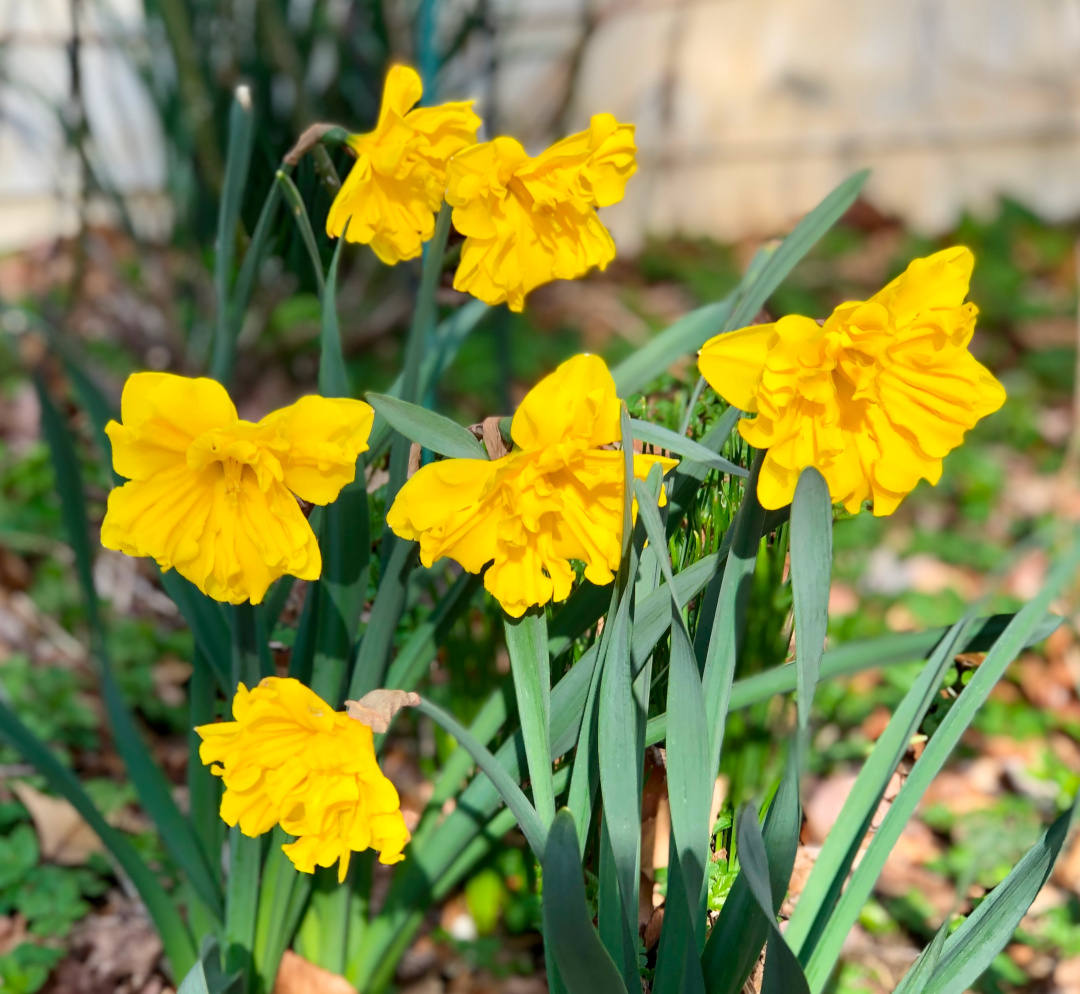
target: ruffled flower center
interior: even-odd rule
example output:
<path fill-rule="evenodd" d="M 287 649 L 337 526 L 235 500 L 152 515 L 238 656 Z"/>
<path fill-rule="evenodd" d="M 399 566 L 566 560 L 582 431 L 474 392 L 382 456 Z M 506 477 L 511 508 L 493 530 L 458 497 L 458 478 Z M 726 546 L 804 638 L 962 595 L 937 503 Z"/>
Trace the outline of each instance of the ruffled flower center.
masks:
<path fill-rule="evenodd" d="M 186 458 L 188 467 L 198 472 L 217 466 L 223 479 L 226 496 L 232 504 L 236 504 L 241 494 L 244 477 L 248 475 L 265 494 L 275 482 L 282 482 L 284 475 L 282 459 L 288 450 L 288 443 L 275 432 L 254 423 L 239 420 L 230 426 L 210 430 L 196 437 L 187 450 Z"/>

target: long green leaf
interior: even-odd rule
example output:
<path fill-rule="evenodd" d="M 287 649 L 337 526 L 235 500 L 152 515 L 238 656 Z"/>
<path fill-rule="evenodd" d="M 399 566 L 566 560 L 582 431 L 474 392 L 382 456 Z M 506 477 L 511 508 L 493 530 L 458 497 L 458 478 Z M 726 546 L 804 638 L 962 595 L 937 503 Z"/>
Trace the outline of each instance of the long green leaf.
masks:
<path fill-rule="evenodd" d="M 569 994 L 626 994 L 627 989 L 617 968 L 600 941 L 590 919 L 582 878 L 581 858 L 573 816 L 564 808 L 553 820 L 542 862 L 544 875 L 543 902 L 544 933 L 547 943 L 551 946 L 561 979 Z"/>
<path fill-rule="evenodd" d="M 1066 584 L 1072 580 L 1080 563 L 1080 540 L 1074 537 L 1069 548 L 1054 565 L 1042 590 L 1014 618 L 992 648 L 927 744 L 853 874 L 807 966 L 807 977 L 814 994 L 823 989 L 840 953 L 843 941 L 855 922 L 879 875 L 887 857 L 928 786 L 940 770 L 990 692 L 1041 621 L 1049 604 Z"/>
<path fill-rule="evenodd" d="M 697 350 L 710 338 L 719 332 L 733 312 L 735 301 L 734 294 L 724 300 L 704 306 L 685 315 L 618 364 L 612 371 L 618 395 L 624 397 L 638 391 L 679 358 Z"/>
<path fill-rule="evenodd" d="M 220 382 L 228 383 L 231 379 L 232 367 L 235 357 L 236 340 L 242 327 L 257 275 L 267 253 L 268 243 L 281 199 L 281 186 L 273 180 L 267 193 L 235 282 L 229 305 L 230 309 L 229 318 L 231 342 L 228 366 L 223 360 L 219 367 L 215 353 L 211 375 Z M 282 170 L 287 172 L 291 170 L 290 166 L 282 165 Z"/>
<path fill-rule="evenodd" d="M 741 868 L 741 874 L 745 877 L 749 890 L 762 914 L 768 922 L 769 930 L 762 994 L 809 994 L 809 988 L 801 966 L 778 928 L 773 907 L 773 896 L 769 863 L 758 820 L 757 810 L 751 805 L 746 805 L 740 810 L 737 820 L 737 836 Z"/>
<path fill-rule="evenodd" d="M 446 731 L 450 733 L 470 754 L 475 762 L 491 781 L 506 805 L 512 810 L 523 833 L 537 857 L 543 859 L 548 831 L 537 812 L 513 778 L 493 754 L 477 741 L 467 729 L 451 715 L 425 698 L 422 698 L 416 709 L 431 718 Z"/>
<path fill-rule="evenodd" d="M 945 919 L 935 934 L 930 944 L 922 950 L 915 962 L 895 989 L 893 994 L 922 994 L 941 958 L 945 942 L 949 935 L 951 922 L 949 914 Z"/>
<path fill-rule="evenodd" d="M 671 599 L 671 637 L 667 701 L 667 711 L 680 717 L 667 730 L 667 780 L 674 846 L 680 863 L 680 874 L 688 904 L 688 919 L 693 925 L 679 940 L 695 949 L 704 941 L 704 922 L 698 910 L 708 855 L 710 827 L 708 821 L 712 782 L 709 770 L 709 726 L 703 691 L 692 643 L 682 615 L 682 605 L 675 597 L 676 588 L 669 558 L 658 551 L 666 548 L 666 536 L 654 497 L 643 484 L 637 483 L 638 512 L 663 571 Z M 676 954 L 676 959 L 684 960 L 686 953 Z"/>
<path fill-rule="evenodd" d="M 231 372 L 233 352 L 235 348 L 235 330 L 231 325 L 231 282 L 237 230 L 249 169 L 254 136 L 254 120 L 249 87 L 237 87 L 230 111 L 228 148 L 225 174 L 219 206 L 214 277 L 217 316 L 214 339 L 212 365 L 215 377 L 225 377 Z"/>
<path fill-rule="evenodd" d="M 177 807 L 168 783 L 139 734 L 132 716 L 124 702 L 110 664 L 104 626 L 100 616 L 93 576 L 93 559 L 87 525 L 87 515 L 81 472 L 73 443 L 59 413 L 40 379 L 34 378 L 41 406 L 43 431 L 50 446 L 65 526 L 75 557 L 76 569 L 90 621 L 92 655 L 97 660 L 103 698 L 117 748 L 123 758 L 142 805 L 157 826 L 169 854 L 183 871 L 207 908 L 220 918 L 222 911 L 222 894 L 209 861 L 190 824 Z"/>
<path fill-rule="evenodd" d="M 254 949 L 255 944 L 261 869 L 261 839 L 243 836 L 238 825 L 229 828 L 229 867 L 224 935 L 226 973 L 240 973 L 244 978 L 242 990 L 252 990 L 255 978 Z"/>
<path fill-rule="evenodd" d="M 457 310 L 439 324 L 435 331 L 431 348 L 426 351 L 421 362 L 419 378 L 419 395 L 424 396 L 440 379 L 456 358 L 464 341 L 491 310 L 482 301 L 474 300 Z M 394 431 L 384 419 L 376 415 L 369 439 L 370 452 L 372 460 L 383 452 Z M 386 391 L 388 396 L 401 397 L 404 386 L 404 374 L 400 374 Z"/>
<path fill-rule="evenodd" d="M 297 224 L 304 245 L 312 265 L 320 299 L 325 291 L 325 275 L 313 227 L 301 194 L 285 168 L 278 168 L 275 178 L 281 189 L 284 198 Z"/>
<path fill-rule="evenodd" d="M 861 170 L 840 184 L 823 199 L 819 205 L 802 219 L 758 270 L 750 285 L 742 294 L 726 328 L 737 329 L 750 323 L 794 267 L 854 203 L 869 175 L 869 170 Z"/>
<path fill-rule="evenodd" d="M 795 626 L 798 725 L 801 731 L 808 730 L 813 696 L 818 681 L 827 632 L 832 556 L 832 504 L 827 482 L 817 469 L 810 467 L 801 472 L 792 505 L 790 529 L 790 564 Z"/>
<path fill-rule="evenodd" d="M 633 690 L 632 661 L 630 647 L 630 603 L 633 589 L 626 585 L 614 616 L 610 616 L 604 634 L 603 660 L 597 726 L 598 769 L 602 791 L 605 840 L 609 846 L 617 893 L 622 898 L 611 931 L 618 936 L 617 943 L 605 942 L 617 963 L 621 960 L 623 978 L 629 988 L 638 976 L 636 946 L 641 848 L 641 816 L 642 764 L 637 732 L 640 720 Z M 601 910 L 600 925 L 603 933 L 607 917 Z M 580 744 L 575 763 L 583 760 Z"/>
<path fill-rule="evenodd" d="M 694 898 L 687 894 L 675 841 L 673 836 L 669 844 L 669 856 L 667 890 L 664 919 L 658 947 L 652 994 L 704 994 L 705 986 L 695 940 L 695 920 L 705 916 L 690 908 Z"/>
<path fill-rule="evenodd" d="M 444 416 L 398 398 L 382 394 L 368 393 L 367 400 L 380 416 L 406 438 L 438 454 L 453 458 L 488 459 L 482 443 L 467 429 Z"/>
<path fill-rule="evenodd" d="M 946 941 L 941 958 L 925 986 L 915 989 L 911 994 L 958 994 L 969 989 L 985 971 L 1010 939 L 1049 877 L 1068 835 L 1070 824 L 1077 811 L 1075 803 L 1071 809 L 1061 814 L 1007 876 Z"/>
<path fill-rule="evenodd" d="M 597 765 L 603 797 L 599 923 L 601 940 L 620 968 L 628 990 L 638 983 L 637 928 L 641 841 L 640 826 L 642 783 L 642 749 L 637 742 L 645 720 L 635 696 L 630 620 L 643 538 L 635 542 L 633 518 L 634 488 L 629 484 L 623 488 L 622 555 L 600 651 L 601 673 L 597 720 Z M 634 452 L 630 414 L 623 404 L 620 413 L 624 480 L 634 481 Z M 650 478 L 653 487 L 644 487 L 645 500 L 655 512 L 663 470 L 656 466 Z M 585 836 L 582 825 L 578 827 L 581 839 Z M 582 759 L 580 744 L 576 761 Z"/>
<path fill-rule="evenodd" d="M 316 598 L 315 642 L 310 683 L 312 689 L 336 706 L 341 697 L 348 674 L 348 667 L 368 587 L 370 559 L 369 515 L 363 455 L 356 462 L 354 480 L 343 488 L 337 499 L 323 510 L 320 532 L 323 567 L 319 584 L 310 589 L 308 595 Z M 341 345 L 336 301 L 337 277 L 344 236 L 335 247 L 322 300 L 321 345 L 319 384 L 321 395 L 328 397 L 348 397 L 351 393 Z"/>
<path fill-rule="evenodd" d="M 962 645 L 967 641 L 972 625 L 973 609 L 950 629 L 938 644 L 916 682 L 901 703 L 864 764 L 833 828 L 829 833 L 800 897 L 786 933 L 787 940 L 803 962 L 808 960 L 833 908 L 894 771 L 935 698 L 944 675 Z"/>
<path fill-rule="evenodd" d="M 705 445 L 658 425 L 632 418 L 633 437 L 650 444 L 661 447 L 678 455 L 686 457 L 707 468 L 740 477 L 748 477 L 748 470 L 720 457 Z"/>
<path fill-rule="evenodd" d="M 336 301 L 337 281 L 340 259 L 345 238 L 341 237 L 335 247 L 327 274 L 325 291 L 321 307 L 320 358 L 318 377 L 319 390 L 322 396 L 333 398 L 347 398 L 352 396 L 342 347 Z"/>
<path fill-rule="evenodd" d="M 175 903 L 126 837 L 106 822 L 73 773 L 59 762 L 49 749 L 16 715 L 6 703 L 0 702 L 0 736 L 44 776 L 51 789 L 70 803 L 95 832 L 136 888 L 160 936 L 174 976 L 183 976 L 196 963 L 196 951 L 192 937 Z"/>
<path fill-rule="evenodd" d="M 417 684 L 434 658 L 438 647 L 460 617 L 467 611 L 483 581 L 480 575 L 463 572 L 440 600 L 429 617 L 415 627 L 390 665 L 386 675 L 385 684 L 388 688 L 410 690 Z"/>
<path fill-rule="evenodd" d="M 731 537 L 727 560 L 713 615 L 713 628 L 706 652 L 702 681 L 705 711 L 709 718 L 709 745 L 707 770 L 711 779 L 718 773 L 722 745 L 734 674 L 746 630 L 747 610 L 758 551 L 765 526 L 766 514 L 757 497 L 757 484 L 764 456 L 760 451 L 754 460 L 743 498 L 730 529 Z"/>
<path fill-rule="evenodd" d="M 230 696 L 235 689 L 229 675 L 229 657 L 231 642 L 231 634 L 228 620 L 220 604 L 208 597 L 173 569 L 160 573 L 162 586 L 173 601 L 190 628 L 205 663 L 209 665 L 223 694 Z"/>
<path fill-rule="evenodd" d="M 264 991 L 272 991 L 282 955 L 292 940 L 290 917 L 298 891 L 305 892 L 311 887 L 311 875 L 299 873 L 280 847 L 289 839 L 279 826 L 273 830 L 263 869 L 256 916 L 256 926 L 253 953 L 253 965 Z"/>
<path fill-rule="evenodd" d="M 855 641 L 828 651 L 823 656 L 820 679 L 830 679 L 884 666 L 924 659 L 949 632 L 945 627 L 917 633 L 901 633 L 868 640 Z M 730 710 L 740 710 L 780 694 L 796 691 L 797 676 L 794 664 L 786 664 L 735 682 L 731 688 Z M 996 615 L 977 620 L 969 641 L 956 651 L 963 652 L 987 651 L 1014 615 Z M 1063 620 L 1059 615 L 1045 614 L 1026 637 L 1023 648 L 1027 648 L 1044 640 L 1060 626 Z M 664 739 L 668 716 L 664 713 L 649 720 L 646 743 L 653 744 Z"/>
<path fill-rule="evenodd" d="M 786 895 L 796 855 L 802 822 L 799 788 L 800 767 L 798 750 L 793 742 L 784 774 L 766 814 L 763 836 L 764 847 L 768 860 L 772 915 L 765 915 L 751 891 L 746 875 L 740 871 L 727 897 L 702 953 L 701 963 L 708 994 L 740 994 L 755 965 Z"/>
<path fill-rule="evenodd" d="M 550 727 L 550 661 L 547 643 L 546 616 L 542 608 L 531 608 L 518 619 L 504 614 L 504 630 L 517 701 L 525 751 L 536 811 L 544 825 L 550 825 L 555 816 Z"/>
<path fill-rule="evenodd" d="M 210 994 L 203 963 L 197 960 L 184 977 L 178 989 L 176 994 Z"/>
<path fill-rule="evenodd" d="M 592 678 L 584 710 L 575 754 L 566 806 L 573 816 L 579 835 L 579 848 L 585 853 L 600 781 L 598 730 L 601 681 L 605 660 L 599 655 L 599 664 L 593 668 Z M 602 645 L 595 642 L 588 652 L 598 655 Z"/>
<path fill-rule="evenodd" d="M 417 560 L 419 547 L 417 543 L 402 540 L 396 543 L 383 571 L 376 596 L 370 612 L 370 619 L 360 642 L 349 685 L 348 697 L 357 700 L 370 691 L 385 686 L 395 632 L 406 602 L 409 578 Z"/>
<path fill-rule="evenodd" d="M 698 350 L 710 338 L 723 331 L 743 327 L 751 321 L 794 267 L 855 201 L 868 175 L 865 170 L 840 183 L 815 209 L 805 216 L 763 264 L 752 266 L 737 291 L 721 302 L 708 305 L 686 315 L 634 353 L 612 370 L 619 396 L 626 396 L 642 388 L 679 357 Z"/>

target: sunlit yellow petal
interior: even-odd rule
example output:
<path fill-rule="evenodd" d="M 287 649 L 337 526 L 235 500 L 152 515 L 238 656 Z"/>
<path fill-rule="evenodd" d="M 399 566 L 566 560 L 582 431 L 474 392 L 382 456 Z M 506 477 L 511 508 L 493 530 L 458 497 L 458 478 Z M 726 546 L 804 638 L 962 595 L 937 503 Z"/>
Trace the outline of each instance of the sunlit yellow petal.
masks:
<path fill-rule="evenodd" d="M 699 353 L 698 364 L 702 375 L 717 393 L 735 407 L 748 412 L 756 412 L 756 389 L 765 365 L 770 340 L 774 337 L 775 324 L 753 326 L 716 336 L 705 343 Z"/>
<path fill-rule="evenodd" d="M 615 383 L 605 363 L 598 356 L 582 355 L 566 361 L 529 391 L 514 416 L 511 431 L 515 445 L 526 449 L 555 444 L 567 438 L 580 438 L 587 446 L 598 446 L 617 441 L 620 436 L 620 403 L 616 395 Z"/>
<path fill-rule="evenodd" d="M 279 431 L 287 446 L 281 458 L 284 484 L 295 494 L 309 503 L 324 505 L 336 499 L 342 487 L 354 480 L 357 457 L 366 450 L 374 416 L 373 408 L 361 400 L 307 396 L 288 407 L 268 415 L 260 424 L 272 426 Z"/>

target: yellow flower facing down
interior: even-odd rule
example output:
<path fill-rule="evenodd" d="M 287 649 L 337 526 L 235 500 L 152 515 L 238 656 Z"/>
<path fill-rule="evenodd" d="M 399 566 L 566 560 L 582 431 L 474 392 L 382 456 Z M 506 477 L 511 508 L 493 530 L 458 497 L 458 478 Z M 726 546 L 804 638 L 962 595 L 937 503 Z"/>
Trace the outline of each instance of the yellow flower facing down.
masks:
<path fill-rule="evenodd" d="M 214 380 L 161 373 L 137 373 L 127 379 L 121 401 L 122 423 L 108 423 L 115 471 L 131 481 L 111 491 L 100 537 L 104 546 L 134 556 L 152 556 L 164 570 L 173 568 L 217 601 L 260 603 L 270 583 L 286 573 L 311 581 L 321 574 L 321 557 L 316 538 L 295 497 L 321 506 L 335 500 L 342 487 L 354 480 L 357 455 L 366 450 L 374 411 L 363 401 L 309 396 L 254 423 L 240 419 L 225 389 Z"/>
<path fill-rule="evenodd" d="M 969 249 L 958 246 L 912 262 L 903 274 L 868 301 L 840 304 L 823 325 L 800 315 L 718 336 L 705 344 L 699 355 L 699 370 L 714 389 L 733 405 L 757 417 L 739 421 L 740 434 L 753 446 L 768 450 L 759 478 L 758 497 L 763 507 L 774 510 L 791 502 L 801 470 L 812 465 L 824 475 L 833 498 L 854 513 L 872 499 L 874 515 L 889 515 L 922 478 L 935 485 L 941 474 L 943 457 L 959 444 L 978 420 L 1000 408 L 1006 398 L 1002 385 L 968 352 L 978 308 L 964 301 L 975 261 Z"/>
<path fill-rule="evenodd" d="M 618 123 L 611 114 L 594 115 L 588 130 L 566 138 L 531 159 L 518 141 L 506 137 L 471 147 L 455 156 L 449 167 L 446 201 L 453 206 L 453 224 L 466 238 L 453 286 L 492 305 L 507 301 L 511 311 L 522 311 L 526 294 L 551 280 L 579 278 L 594 266 L 603 270 L 616 254 L 614 242 L 595 210 L 621 201 L 627 181 L 636 172 L 634 126 Z"/>
<path fill-rule="evenodd" d="M 379 118 L 374 132 L 349 136 L 348 143 L 357 158 L 327 214 L 327 234 L 335 238 L 345 233 L 348 241 L 370 244 L 378 257 L 389 265 L 421 255 L 422 244 L 434 234 L 434 216 L 440 209 L 446 186 L 447 163 L 454 154 L 474 143 L 481 120 L 472 110 L 472 101 L 448 103 L 436 107 L 412 109 L 422 96 L 422 85 L 419 75 L 410 67 L 394 66 L 387 76 Z"/>
<path fill-rule="evenodd" d="M 404 822 L 396 789 L 380 770 L 375 755 L 371 728 L 333 709 L 317 695 L 295 679 L 268 677 L 250 691 L 241 683 L 233 700 L 233 721 L 204 725 L 194 729 L 202 739 L 200 758 L 225 784 L 220 811 L 223 820 L 249 836 L 259 835 L 278 825 L 297 840 L 281 847 L 299 871 L 311 873 L 316 865 L 327 867 L 339 862 L 339 882 L 345 879 L 352 851 L 375 849 L 382 864 L 398 863 L 410 836 Z"/>
<path fill-rule="evenodd" d="M 399 492 L 386 520 L 398 536 L 419 541 L 421 561 L 427 566 L 447 555 L 475 574 L 490 562 L 484 585 L 510 615 L 519 617 L 531 606 L 567 598 L 575 575 L 569 560 L 583 561 L 587 578 L 595 584 L 608 584 L 621 563 L 625 468 L 623 452 L 604 447 L 620 438 L 620 405 L 612 377 L 599 356 L 578 356 L 567 361 L 530 391 L 512 421 L 513 452 L 497 460 L 447 459 L 421 468 Z M 677 461 L 653 455 L 634 455 L 634 475 L 642 480 L 657 462 L 667 472 Z"/>

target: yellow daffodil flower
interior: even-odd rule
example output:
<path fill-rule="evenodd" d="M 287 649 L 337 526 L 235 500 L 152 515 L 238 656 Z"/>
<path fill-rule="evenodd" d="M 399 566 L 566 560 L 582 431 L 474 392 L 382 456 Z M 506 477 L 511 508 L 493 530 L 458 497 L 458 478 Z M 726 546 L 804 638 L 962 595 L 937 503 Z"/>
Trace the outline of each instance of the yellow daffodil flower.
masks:
<path fill-rule="evenodd" d="M 327 234 L 335 239 L 345 232 L 348 241 L 369 244 L 379 258 L 389 265 L 421 255 L 422 244 L 434 234 L 434 217 L 441 207 L 446 186 L 447 163 L 454 154 L 474 143 L 481 120 L 472 110 L 472 101 L 449 103 L 434 107 L 412 109 L 422 96 L 422 83 L 416 71 L 406 66 L 394 66 L 387 76 L 379 118 L 374 132 L 350 136 L 347 142 L 357 158 L 327 214 Z"/>
<path fill-rule="evenodd" d="M 611 114 L 594 115 L 588 130 L 563 139 L 533 159 L 516 140 L 504 137 L 472 147 L 456 155 L 449 166 L 446 200 L 453 208 L 453 224 L 466 238 L 453 286 L 492 305 L 507 301 L 511 311 L 522 311 L 526 294 L 536 287 L 553 280 L 579 278 L 594 266 L 603 270 L 616 254 L 614 242 L 595 210 L 621 201 L 627 181 L 636 172 L 634 126 L 618 123 Z"/>
<path fill-rule="evenodd" d="M 447 555 L 475 574 L 491 561 L 484 585 L 510 615 L 519 617 L 531 606 L 567 598 L 575 575 L 569 560 L 583 561 L 587 578 L 598 585 L 611 582 L 621 560 L 625 470 L 623 453 L 609 447 L 620 438 L 620 404 L 611 375 L 600 357 L 580 355 L 567 361 L 530 391 L 515 414 L 511 431 L 515 449 L 497 460 L 446 459 L 421 468 L 399 492 L 386 520 L 397 535 L 420 542 L 420 558 L 426 566 Z M 634 475 L 643 480 L 656 462 L 669 471 L 677 461 L 650 455 L 634 455 Z"/>
<path fill-rule="evenodd" d="M 316 538 L 295 497 L 314 504 L 329 504 L 354 477 L 357 455 L 366 450 L 374 411 L 362 401 L 309 396 L 254 423 L 241 420 L 225 389 L 214 380 L 161 373 L 136 373 L 126 381 L 121 400 L 122 423 L 108 423 L 115 471 L 131 481 L 111 491 L 100 537 L 104 546 L 134 556 L 151 556 L 164 569 L 174 568 L 208 595 L 220 601 L 259 603 L 272 582 L 285 573 L 310 580 L 319 578 L 322 560 Z"/>
<path fill-rule="evenodd" d="M 975 260 L 968 248 L 955 247 L 912 262 L 904 273 L 868 301 L 843 303 L 822 325 L 808 318 L 794 315 L 712 338 L 701 350 L 698 364 L 705 379 L 730 403 L 757 417 L 739 421 L 740 434 L 753 446 L 768 450 L 759 478 L 758 497 L 764 508 L 775 509 L 791 503 L 801 469 L 814 465 L 825 477 L 833 499 L 855 514 L 870 499 L 875 515 L 889 515 L 922 478 L 935 485 L 942 473 L 942 461 L 979 419 L 999 409 L 1006 398 L 1002 385 L 968 352 L 978 308 L 965 301 Z"/>
<path fill-rule="evenodd" d="M 222 820 L 249 836 L 255 837 L 278 825 L 297 840 L 281 847 L 299 871 L 311 873 L 316 865 L 328 867 L 339 861 L 339 882 L 346 878 L 351 852 L 375 848 L 383 865 L 399 862 L 409 838 L 396 789 L 380 770 L 374 753 L 372 728 L 334 710 L 317 695 L 295 679 L 267 677 L 250 691 L 241 683 L 233 700 L 233 720 L 196 727 L 201 739 L 200 758 L 225 784 L 220 810 Z"/>

